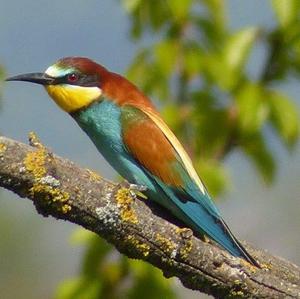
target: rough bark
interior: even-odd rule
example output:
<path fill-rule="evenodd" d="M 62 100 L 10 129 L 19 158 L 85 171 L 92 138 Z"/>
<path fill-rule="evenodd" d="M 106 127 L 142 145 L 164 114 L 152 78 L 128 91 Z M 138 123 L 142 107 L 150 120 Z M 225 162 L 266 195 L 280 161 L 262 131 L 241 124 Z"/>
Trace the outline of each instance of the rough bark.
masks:
<path fill-rule="evenodd" d="M 121 252 L 132 258 L 140 259 L 148 262 L 161 269 L 166 277 L 177 276 L 185 287 L 207 293 L 217 298 L 300 298 L 300 269 L 295 265 L 278 257 L 273 256 L 266 251 L 257 249 L 243 242 L 248 251 L 261 263 L 262 269 L 256 268 L 239 258 L 235 258 L 211 242 L 205 242 L 194 236 L 190 230 L 181 228 L 161 216 L 160 210 L 147 199 L 133 199 L 128 189 L 121 185 L 107 181 L 89 170 L 81 168 L 69 161 L 53 154 L 31 135 L 31 146 L 0 136 L 0 186 L 10 190 L 22 197 L 29 198 L 34 204 L 38 212 L 44 216 L 51 216 L 78 224 L 89 230 L 94 232 L 114 245 Z"/>

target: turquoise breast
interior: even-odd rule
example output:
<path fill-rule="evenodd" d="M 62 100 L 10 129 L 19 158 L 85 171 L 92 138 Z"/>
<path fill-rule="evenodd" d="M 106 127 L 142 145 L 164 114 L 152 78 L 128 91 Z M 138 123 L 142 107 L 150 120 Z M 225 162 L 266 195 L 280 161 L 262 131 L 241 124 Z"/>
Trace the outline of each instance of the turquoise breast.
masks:
<path fill-rule="evenodd" d="M 73 117 L 79 125 L 86 133 L 90 138 L 103 156 L 114 169 L 123 177 L 131 183 L 145 185 L 149 188 L 153 187 L 155 189 L 152 182 L 149 179 L 147 175 L 127 151 L 122 139 L 122 131 L 120 119 L 121 112 L 120 108 L 111 101 L 105 100 L 93 104 L 87 108 L 76 113 L 72 114 Z"/>

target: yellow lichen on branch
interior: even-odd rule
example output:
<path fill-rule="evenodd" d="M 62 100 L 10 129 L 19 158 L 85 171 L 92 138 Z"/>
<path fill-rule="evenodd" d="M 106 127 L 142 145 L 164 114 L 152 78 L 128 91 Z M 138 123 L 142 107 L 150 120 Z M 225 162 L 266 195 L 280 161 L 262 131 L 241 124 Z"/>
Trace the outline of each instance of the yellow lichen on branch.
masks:
<path fill-rule="evenodd" d="M 45 166 L 47 156 L 47 152 L 45 148 L 43 147 L 38 147 L 36 151 L 28 152 L 24 159 L 24 165 L 27 171 L 29 171 L 34 177 L 37 180 L 41 179 L 46 173 L 47 172 Z"/>
<path fill-rule="evenodd" d="M 162 250 L 171 257 L 175 257 L 177 253 L 177 245 L 169 239 L 162 235 L 158 233 L 157 233 L 155 237 L 155 238 L 159 243 Z"/>
<path fill-rule="evenodd" d="M 51 215 L 57 218 L 79 224 L 111 242 L 123 253 L 130 257 L 147 261 L 161 269 L 166 277 L 177 276 L 186 287 L 196 290 L 205 291 L 218 298 L 291 298 L 295 299 L 299 297 L 299 267 L 283 259 L 275 257 L 262 250 L 252 249 L 254 255 L 261 264 L 262 260 L 267 264 L 261 268 L 252 267 L 244 260 L 230 256 L 212 242 L 205 244 L 200 239 L 193 236 L 193 232 L 186 228 L 178 228 L 155 213 L 156 206 L 152 212 L 142 200 L 136 200 L 133 194 L 135 190 L 103 180 L 98 181 L 84 169 L 80 168 L 74 164 L 51 153 L 35 138 L 31 138 L 32 148 L 4 137 L 0 137 L 0 186 L 17 193 L 22 197 L 26 196 L 35 203 L 38 212 L 45 216 Z"/>
<path fill-rule="evenodd" d="M 99 174 L 92 170 L 88 169 L 86 169 L 90 176 L 91 180 L 96 181 L 98 181 L 102 179 L 102 178 Z"/>
<path fill-rule="evenodd" d="M 133 202 L 133 199 L 130 192 L 130 189 L 126 188 L 123 187 L 118 190 L 116 196 L 117 203 L 118 207 L 120 210 L 120 216 L 122 220 L 126 222 L 130 222 L 134 224 L 138 224 L 138 220 L 135 212 L 132 208 L 131 206 Z"/>
<path fill-rule="evenodd" d="M 150 247 L 147 243 L 144 243 L 139 240 L 134 236 L 133 235 L 129 235 L 126 237 L 126 241 L 131 245 L 139 252 L 145 257 L 147 257 L 149 255 Z"/>
<path fill-rule="evenodd" d="M 5 152 L 7 147 L 6 146 L 5 144 L 1 143 L 0 144 L 0 154 L 4 153 Z"/>
<path fill-rule="evenodd" d="M 182 259 L 184 259 L 188 258 L 189 253 L 192 251 L 193 244 L 192 239 L 193 233 L 191 229 L 187 228 L 177 228 L 175 233 L 179 233 L 181 235 L 182 239 L 182 243 L 183 243 L 179 250 L 179 253 Z"/>
<path fill-rule="evenodd" d="M 35 151 L 28 152 L 23 161 L 25 170 L 32 174 L 34 178 L 34 183 L 30 190 L 31 195 L 41 194 L 45 195 L 45 199 L 50 203 L 59 203 L 58 209 L 65 213 L 71 210 L 71 207 L 68 203 L 70 196 L 68 193 L 59 189 L 60 182 L 52 176 L 48 175 L 47 174 L 46 162 L 50 160 L 50 156 L 48 151 L 39 140 L 37 136 L 32 132 L 29 135 L 29 140 L 31 145 L 37 148 Z"/>

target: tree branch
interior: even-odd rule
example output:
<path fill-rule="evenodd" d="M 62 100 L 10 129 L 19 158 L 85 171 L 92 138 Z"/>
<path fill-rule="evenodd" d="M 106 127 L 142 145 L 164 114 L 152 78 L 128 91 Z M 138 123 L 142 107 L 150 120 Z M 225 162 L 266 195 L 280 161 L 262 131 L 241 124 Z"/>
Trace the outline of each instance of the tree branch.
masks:
<path fill-rule="evenodd" d="M 38 212 L 44 216 L 51 215 L 58 219 L 63 219 L 81 225 L 87 229 L 94 232 L 116 246 L 119 251 L 130 257 L 147 261 L 161 269 L 166 277 L 177 276 L 185 287 L 207 293 L 219 298 L 300 298 L 300 270 L 296 265 L 245 244 L 251 254 L 263 265 L 262 269 L 258 269 L 250 265 L 241 259 L 233 257 L 212 243 L 206 243 L 193 236 L 190 230 L 182 229 L 159 216 L 159 209 L 151 204 L 149 200 L 132 199 L 128 190 L 122 184 L 118 185 L 105 180 L 89 170 L 80 168 L 70 161 L 61 158 L 53 154 L 42 145 L 31 135 L 31 146 L 26 145 L 4 137 L 0 137 L 0 186 L 10 190 L 22 197 L 26 197 L 32 200 Z"/>

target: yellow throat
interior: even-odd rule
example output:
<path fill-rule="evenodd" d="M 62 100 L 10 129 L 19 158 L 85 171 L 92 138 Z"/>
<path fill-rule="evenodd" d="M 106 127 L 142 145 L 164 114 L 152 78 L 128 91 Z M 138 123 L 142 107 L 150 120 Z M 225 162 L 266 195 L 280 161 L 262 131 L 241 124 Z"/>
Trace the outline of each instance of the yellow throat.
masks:
<path fill-rule="evenodd" d="M 64 85 L 49 85 L 45 86 L 46 89 L 51 98 L 56 102 L 58 106 L 62 108 L 65 111 L 69 113 L 85 107 L 87 106 L 96 100 L 100 98 L 101 94 L 101 89 L 97 87 L 85 87 L 74 85 L 62 84 Z"/>
<path fill-rule="evenodd" d="M 58 84 L 56 85 L 45 85 L 45 88 L 50 96 L 57 104 L 60 107 L 65 111 L 69 113 L 88 106 L 90 104 L 100 98 L 102 92 L 100 88 L 96 87 L 89 87 L 76 85 L 66 84 Z M 45 72 L 46 74 L 55 78 L 62 76 L 70 72 L 70 69 L 64 69 L 59 66 L 55 64 L 49 67 Z"/>

